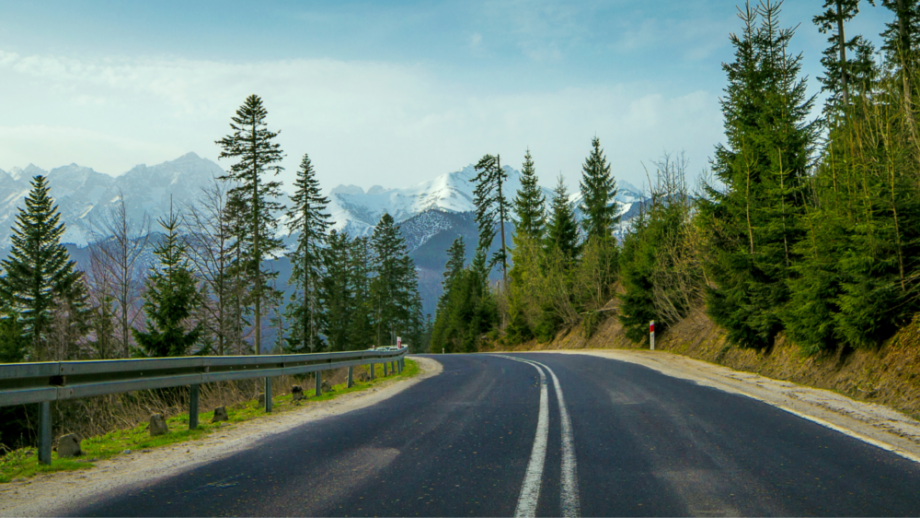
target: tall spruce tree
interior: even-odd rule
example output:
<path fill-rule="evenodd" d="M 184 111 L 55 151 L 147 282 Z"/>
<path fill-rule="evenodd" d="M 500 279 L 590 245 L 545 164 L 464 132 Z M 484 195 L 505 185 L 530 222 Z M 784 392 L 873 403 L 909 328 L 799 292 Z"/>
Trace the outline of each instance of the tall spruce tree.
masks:
<path fill-rule="evenodd" d="M 583 166 L 583 173 L 580 186 L 583 199 L 581 208 L 584 215 L 583 223 L 586 239 L 594 237 L 605 239 L 611 238 L 614 228 L 619 222 L 616 198 L 617 190 L 616 183 L 598 138 L 594 137 L 592 141 L 592 149 Z"/>
<path fill-rule="evenodd" d="M 329 215 L 325 211 L 330 200 L 323 196 L 313 167 L 309 157 L 305 154 L 300 165 L 295 182 L 295 191 L 291 198 L 292 206 L 288 209 L 287 216 L 290 220 L 287 224 L 291 234 L 297 234 L 297 243 L 295 251 L 290 255 L 292 267 L 290 283 L 296 287 L 296 292 L 292 296 L 288 309 L 288 318 L 292 320 L 292 336 L 289 342 L 291 350 L 298 352 L 307 352 L 315 350 L 319 342 L 318 334 L 321 326 L 323 308 L 319 301 L 319 287 L 322 276 L 322 262 L 321 251 L 326 242 L 328 229 L 331 224 Z"/>
<path fill-rule="evenodd" d="M 860 0 L 825 0 L 823 13 L 814 17 L 813 21 L 818 27 L 820 32 L 824 34 L 830 33 L 828 38 L 829 46 L 823 53 L 821 62 L 825 69 L 825 75 L 819 78 L 822 84 L 822 91 L 828 92 L 827 109 L 850 106 L 850 92 L 855 88 L 855 93 L 864 92 L 868 86 L 868 82 L 871 78 L 874 65 L 871 59 L 874 50 L 871 43 L 860 36 L 846 38 L 845 24 L 853 19 L 859 11 Z M 846 57 L 849 50 L 851 57 Z"/>
<path fill-rule="evenodd" d="M 517 236 L 524 236 L 531 239 L 540 240 L 544 236 L 546 222 L 545 209 L 545 196 L 537 183 L 538 179 L 535 172 L 533 160 L 529 148 L 526 152 L 521 174 L 521 186 L 513 201 L 513 208 L 517 217 L 515 223 Z"/>
<path fill-rule="evenodd" d="M 458 236 L 447 250 L 448 258 L 443 275 L 442 286 L 442 293 L 439 298 L 437 307 L 439 312 L 445 306 L 450 297 L 451 290 L 463 269 L 466 258 L 465 244 L 462 236 Z"/>
<path fill-rule="evenodd" d="M 284 169 L 279 165 L 284 156 L 279 144 L 273 140 L 279 135 L 266 127 L 267 112 L 260 97 L 254 94 L 249 96 L 232 117 L 230 125 L 232 133 L 215 142 L 222 148 L 219 157 L 237 160 L 221 178 L 235 182 L 229 195 L 247 209 L 248 213 L 242 221 L 237 238 L 241 246 L 241 267 L 252 286 L 253 321 L 255 354 L 261 354 L 261 333 L 263 314 L 262 307 L 271 289 L 270 280 L 278 274 L 264 268 L 263 262 L 283 251 L 283 244 L 276 234 L 277 224 L 276 213 L 284 209 L 277 200 L 281 195 L 280 182 L 262 179 L 271 170 L 275 176 Z"/>
<path fill-rule="evenodd" d="M 376 227 L 370 243 L 374 254 L 373 271 L 373 279 L 370 285 L 370 296 L 373 302 L 373 318 L 376 329 L 376 343 L 381 346 L 394 342 L 399 333 L 412 333 L 421 323 L 420 304 L 418 304 L 417 273 L 413 263 L 408 254 L 406 243 L 392 217 L 386 212 L 381 218 Z"/>
<path fill-rule="evenodd" d="M 144 308 L 147 319 L 146 331 L 132 330 L 141 355 L 151 357 L 182 356 L 189 355 L 203 333 L 203 323 L 199 322 L 192 326 L 189 320 L 201 299 L 187 256 L 187 244 L 180 235 L 179 215 L 173 212 L 171 204 L 169 215 L 158 221 L 166 236 L 153 252 L 160 263 L 147 278 L 146 285 Z"/>
<path fill-rule="evenodd" d="M 9 256 L 1 262 L 4 274 L 0 279 L 0 293 L 8 308 L 7 319 L 14 315 L 20 320 L 23 338 L 29 343 L 24 356 L 27 361 L 42 361 L 52 359 L 47 353 L 54 317 L 53 312 L 59 300 L 73 299 L 77 304 L 75 311 L 85 311 L 81 295 L 82 272 L 77 271 L 66 249 L 60 241 L 66 227 L 60 220 L 60 213 L 49 192 L 49 186 L 45 177 L 40 175 L 31 180 L 31 190 L 25 199 L 25 207 L 19 210 L 11 238 L 12 246 Z"/>
<path fill-rule="evenodd" d="M 474 204 L 476 208 L 476 220 L 479 230 L 479 247 L 487 252 L 491 248 L 496 232 L 500 232 L 501 238 L 501 246 L 488 263 L 490 268 L 497 264 L 501 264 L 504 282 L 507 283 L 507 253 L 504 223 L 508 218 L 509 204 L 503 192 L 503 186 L 507 179 L 507 173 L 501 168 L 500 155 L 490 155 L 486 154 L 475 166 L 476 176 L 469 181 L 476 183 L 474 191 Z"/>
<path fill-rule="evenodd" d="M 887 54 L 889 63 L 893 66 L 895 70 L 903 72 L 901 76 L 905 84 L 907 93 L 913 91 L 911 84 L 920 59 L 920 0 L 881 0 L 882 5 L 893 12 L 894 20 L 886 24 L 886 30 L 881 34 L 883 41 L 882 50 Z"/>
<path fill-rule="evenodd" d="M 747 4 L 740 14 L 744 27 L 741 35 L 731 35 L 736 60 L 723 66 L 729 81 L 722 103 L 727 144 L 717 146 L 712 169 L 725 189 L 707 188 L 708 196 L 700 200 L 698 213 L 711 233 L 710 254 L 707 260 L 708 276 L 717 285 L 707 292 L 707 308 L 714 321 L 728 330 L 728 338 L 736 344 L 760 348 L 770 346 L 782 327 L 781 316 L 789 297 L 788 281 L 793 274 L 794 248 L 804 233 L 800 225 L 805 203 L 804 191 L 815 133 L 815 124 L 806 121 L 815 99 L 807 97 L 805 80 L 800 78 L 801 56 L 790 54 L 789 43 L 795 31 L 779 29 L 778 18 L 780 5 L 767 1 L 754 8 Z"/>
<path fill-rule="evenodd" d="M 354 290 L 350 269 L 351 263 L 349 256 L 349 238 L 347 233 L 342 233 L 332 230 L 328 238 L 328 246 L 321 251 L 324 273 L 319 286 L 319 301 L 324 309 L 321 328 L 331 351 L 344 351 L 349 349 L 349 331 L 351 327 L 355 303 Z"/>
<path fill-rule="evenodd" d="M 562 176 L 560 173 L 551 203 L 550 216 L 545 238 L 547 249 L 558 249 L 565 259 L 571 263 L 579 253 L 580 249 L 578 241 L 578 228 L 573 208 Z"/>
<path fill-rule="evenodd" d="M 349 328 L 348 341 L 350 349 L 365 349 L 375 342 L 376 333 L 373 318 L 373 303 L 370 290 L 373 268 L 369 241 L 368 237 L 359 237 L 352 240 L 349 246 L 349 266 L 350 282 L 353 292 L 353 306 L 351 314 L 351 324 Z"/>

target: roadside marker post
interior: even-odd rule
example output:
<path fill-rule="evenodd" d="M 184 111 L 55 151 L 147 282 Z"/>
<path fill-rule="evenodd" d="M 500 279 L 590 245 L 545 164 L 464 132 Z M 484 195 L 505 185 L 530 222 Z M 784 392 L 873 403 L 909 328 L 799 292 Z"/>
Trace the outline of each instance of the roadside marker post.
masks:
<path fill-rule="evenodd" d="M 650 323 L 650 350 L 655 350 L 655 322 L 653 319 Z"/>

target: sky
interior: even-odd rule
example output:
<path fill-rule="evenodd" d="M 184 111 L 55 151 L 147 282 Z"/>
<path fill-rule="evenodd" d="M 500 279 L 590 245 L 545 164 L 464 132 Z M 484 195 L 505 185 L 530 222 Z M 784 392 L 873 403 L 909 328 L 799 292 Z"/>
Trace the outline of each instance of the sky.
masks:
<path fill-rule="evenodd" d="M 616 177 L 640 186 L 663 153 L 685 153 L 691 178 L 707 168 L 715 145 L 724 140 L 719 100 L 726 81 L 721 65 L 733 58 L 728 34 L 740 30 L 735 0 L 589 0 L 329 1 L 177 1 L 135 2 L 92 0 L 36 1 L 0 0 L 0 170 L 32 164 L 47 170 L 74 162 L 116 177 L 138 164 L 154 165 L 193 152 L 229 167 L 214 142 L 229 133 L 230 118 L 249 94 L 259 94 L 268 112 L 268 128 L 281 131 L 278 140 L 286 155 L 281 178 L 289 189 L 303 154 L 309 154 L 324 189 L 340 185 L 404 187 L 461 169 L 489 152 L 519 170 L 526 149 L 532 152 L 541 184 L 552 187 L 558 174 L 575 189 L 593 137 L 599 138 Z M 820 94 L 821 53 L 828 43 L 811 22 L 823 3 L 819 0 L 786 0 L 780 20 L 784 27 L 798 26 L 791 50 L 801 52 L 811 94 Z M 877 41 L 891 12 L 865 3 L 847 31 Z"/>

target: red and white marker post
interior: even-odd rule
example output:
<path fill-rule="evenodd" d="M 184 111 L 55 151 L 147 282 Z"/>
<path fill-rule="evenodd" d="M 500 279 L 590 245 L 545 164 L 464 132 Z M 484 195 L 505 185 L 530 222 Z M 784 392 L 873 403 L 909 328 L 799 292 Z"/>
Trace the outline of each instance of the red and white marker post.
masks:
<path fill-rule="evenodd" d="M 650 322 L 650 350 L 655 350 L 655 324 L 654 320 Z"/>

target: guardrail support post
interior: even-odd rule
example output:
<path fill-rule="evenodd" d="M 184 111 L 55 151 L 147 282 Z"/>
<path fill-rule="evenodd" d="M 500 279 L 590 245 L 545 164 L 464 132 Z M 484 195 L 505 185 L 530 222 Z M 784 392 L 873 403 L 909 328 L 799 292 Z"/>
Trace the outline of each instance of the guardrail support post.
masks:
<path fill-rule="evenodd" d="M 199 385 L 190 385 L 189 400 L 189 430 L 193 430 L 197 428 L 199 423 Z"/>
<path fill-rule="evenodd" d="M 264 378 L 265 382 L 265 411 L 268 413 L 272 412 L 272 393 L 271 378 L 267 377 Z"/>
<path fill-rule="evenodd" d="M 347 388 L 349 388 L 353 387 L 353 366 L 349 366 L 348 368 L 347 379 Z"/>
<path fill-rule="evenodd" d="M 388 375 L 388 363 L 390 362 L 384 362 L 383 365 L 383 377 L 387 377 Z"/>
<path fill-rule="evenodd" d="M 369 365 L 370 371 L 370 378 L 371 380 L 375 379 L 375 369 L 376 365 L 374 363 L 370 363 Z"/>
<path fill-rule="evenodd" d="M 39 441 L 38 456 L 40 464 L 51 465 L 52 440 L 50 402 L 46 402 L 39 403 L 40 411 L 40 420 Z"/>
<path fill-rule="evenodd" d="M 321 383 L 321 371 L 316 371 L 315 376 L 315 396 L 320 396 L 322 392 Z"/>

